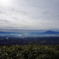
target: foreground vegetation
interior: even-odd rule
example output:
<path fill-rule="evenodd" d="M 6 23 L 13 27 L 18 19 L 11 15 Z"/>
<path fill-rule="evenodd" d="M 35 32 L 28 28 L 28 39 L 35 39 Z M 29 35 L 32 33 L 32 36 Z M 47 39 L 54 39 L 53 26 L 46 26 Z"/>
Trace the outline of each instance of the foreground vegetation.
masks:
<path fill-rule="evenodd" d="M 0 59 L 59 59 L 59 45 L 22 45 L 24 46 L 20 45 L 14 45 L 10 46 L 0 46 Z"/>

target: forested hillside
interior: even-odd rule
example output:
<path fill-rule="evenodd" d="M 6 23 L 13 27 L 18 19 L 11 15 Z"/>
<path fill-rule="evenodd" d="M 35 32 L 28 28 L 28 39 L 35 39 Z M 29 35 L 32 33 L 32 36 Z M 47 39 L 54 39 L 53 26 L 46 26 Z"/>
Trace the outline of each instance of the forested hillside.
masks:
<path fill-rule="evenodd" d="M 11 46 L 0 46 L 0 59 L 59 59 L 59 45 L 13 45 Z"/>

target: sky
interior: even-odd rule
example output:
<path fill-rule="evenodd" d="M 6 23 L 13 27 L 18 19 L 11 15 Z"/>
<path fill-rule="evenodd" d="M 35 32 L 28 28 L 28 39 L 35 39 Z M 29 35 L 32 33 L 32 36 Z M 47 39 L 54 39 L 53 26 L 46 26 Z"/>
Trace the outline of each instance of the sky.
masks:
<path fill-rule="evenodd" d="M 59 0 L 0 0 L 0 30 L 7 31 L 7 30 L 10 31 L 15 31 L 18 30 L 16 31 L 23 30 L 59 30 Z"/>

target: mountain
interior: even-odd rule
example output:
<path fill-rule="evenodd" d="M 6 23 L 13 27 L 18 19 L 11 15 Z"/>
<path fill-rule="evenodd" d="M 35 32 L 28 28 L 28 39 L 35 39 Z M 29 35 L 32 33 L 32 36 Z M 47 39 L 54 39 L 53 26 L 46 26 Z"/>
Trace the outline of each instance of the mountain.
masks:
<path fill-rule="evenodd" d="M 41 32 L 31 32 L 28 34 L 41 34 Z"/>
<path fill-rule="evenodd" d="M 49 30 L 45 32 L 30 32 L 26 33 L 18 32 L 6 32 L 0 31 L 0 34 L 20 34 L 24 36 L 28 36 L 26 35 L 30 36 L 33 35 L 31 36 L 36 35 L 44 35 L 45 37 L 45 34 L 58 34 L 59 36 L 59 32 Z"/>
<path fill-rule="evenodd" d="M 43 34 L 59 34 L 59 32 L 49 30 L 45 32 L 30 32 L 30 34 L 38 35 Z"/>
<path fill-rule="evenodd" d="M 49 30 L 45 32 L 43 33 L 45 34 L 59 34 L 59 32 Z"/>
<path fill-rule="evenodd" d="M 10 33 L 15 34 L 22 34 L 18 32 L 6 32 L 0 31 L 0 34 L 12 34 Z"/>
<path fill-rule="evenodd" d="M 6 33 L 4 34 L 9 33 L 11 32 L 6 32 L 0 31 L 0 34 L 3 34 Z"/>

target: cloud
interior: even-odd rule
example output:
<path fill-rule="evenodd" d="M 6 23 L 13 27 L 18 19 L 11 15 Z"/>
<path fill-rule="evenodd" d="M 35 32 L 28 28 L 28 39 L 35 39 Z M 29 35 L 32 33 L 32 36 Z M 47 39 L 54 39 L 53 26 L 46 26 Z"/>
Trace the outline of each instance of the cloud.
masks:
<path fill-rule="evenodd" d="M 5 20 L 0 19 L 0 22 L 4 22 L 9 23 L 7 22 L 9 21 Z"/>
<path fill-rule="evenodd" d="M 29 29 L 27 30 L 31 29 L 35 30 L 36 28 L 36 30 L 47 29 L 59 29 L 58 24 L 59 26 L 59 10 L 58 6 L 59 4 L 59 0 L 36 0 L 38 1 L 34 0 L 13 0 L 13 2 L 12 6 L 10 5 L 9 7 L 0 5 L 0 29 L 2 25 L 2 28 L 6 29 L 10 28 L 8 29 Z"/>

